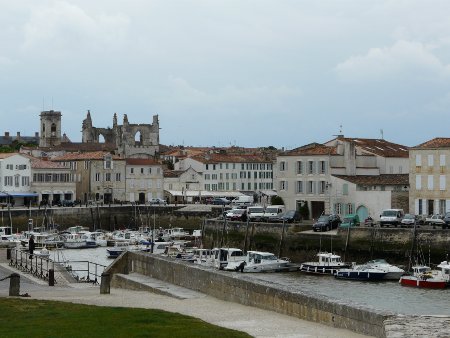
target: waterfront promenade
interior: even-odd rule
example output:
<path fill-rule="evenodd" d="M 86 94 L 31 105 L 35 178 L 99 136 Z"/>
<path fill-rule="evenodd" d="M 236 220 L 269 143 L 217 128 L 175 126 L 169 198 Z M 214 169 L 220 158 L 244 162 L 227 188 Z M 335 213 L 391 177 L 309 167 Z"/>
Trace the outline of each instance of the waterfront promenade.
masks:
<path fill-rule="evenodd" d="M 177 292 L 185 292 L 185 298 L 181 299 L 142 291 L 134 291 L 125 289 L 111 288 L 111 294 L 100 294 L 99 286 L 83 283 L 62 285 L 51 287 L 46 282 L 19 272 L 21 279 L 20 294 L 28 293 L 29 297 L 23 299 L 40 299 L 79 303 L 89 305 L 157 309 L 184 314 L 198 318 L 212 324 L 245 332 L 255 337 L 299 337 L 303 338 L 312 337 L 347 337 L 352 338 L 367 337 L 348 330 L 335 328 L 295 318 L 270 311 L 219 300 L 210 296 L 198 293 L 194 293 L 190 290 L 177 288 Z M 4 253 L 0 251 L 0 280 L 13 272 L 17 272 L 9 267 L 3 255 Z M 9 280 L 0 282 L 0 297 L 8 297 Z M 166 283 L 165 287 L 172 287 Z"/>

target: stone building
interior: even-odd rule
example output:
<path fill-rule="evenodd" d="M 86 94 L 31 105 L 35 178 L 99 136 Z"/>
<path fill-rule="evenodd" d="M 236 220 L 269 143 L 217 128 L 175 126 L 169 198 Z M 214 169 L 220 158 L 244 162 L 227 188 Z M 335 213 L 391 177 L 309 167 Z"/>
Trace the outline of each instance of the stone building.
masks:
<path fill-rule="evenodd" d="M 102 136 L 105 143 L 114 144 L 118 154 L 124 158 L 149 158 L 159 154 L 159 124 L 158 115 L 153 115 L 153 124 L 133 124 L 129 123 L 126 113 L 123 119 L 123 124 L 119 125 L 117 121 L 117 114 L 114 114 L 112 128 L 102 128 L 94 127 L 92 121 L 90 111 L 88 111 L 86 119 L 83 120 L 82 127 L 82 143 L 100 143 Z"/>
<path fill-rule="evenodd" d="M 163 198 L 163 174 L 162 165 L 153 159 L 129 158 L 126 161 L 126 170 L 125 174 L 126 186 L 126 200 L 130 202 L 137 202 L 141 204 L 144 204 L 154 198 Z"/>
<path fill-rule="evenodd" d="M 409 153 L 410 169 L 409 181 L 411 188 L 409 194 L 409 205 L 411 213 L 418 215 L 444 214 L 450 211 L 450 195 L 447 183 L 450 179 L 450 138 L 435 138 L 426 142 L 411 148 Z"/>
<path fill-rule="evenodd" d="M 288 151 L 279 155 L 274 169 L 275 185 L 279 196 L 283 198 L 287 208 L 299 210 L 306 203 L 311 217 L 316 218 L 323 213 L 336 213 L 342 215 L 356 213 L 363 219 L 370 215 L 376 219 L 383 208 L 397 207 L 408 208 L 408 169 L 409 171 L 408 147 L 392 143 L 382 139 L 345 138 L 341 135 L 325 144 L 313 143 Z"/>

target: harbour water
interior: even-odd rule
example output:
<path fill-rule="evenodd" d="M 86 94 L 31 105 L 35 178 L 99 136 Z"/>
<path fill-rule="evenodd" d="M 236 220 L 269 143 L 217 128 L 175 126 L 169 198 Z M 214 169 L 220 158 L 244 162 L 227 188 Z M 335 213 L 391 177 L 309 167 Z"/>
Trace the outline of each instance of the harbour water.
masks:
<path fill-rule="evenodd" d="M 442 290 L 422 289 L 401 286 L 397 281 L 371 282 L 349 281 L 336 279 L 332 276 L 324 276 L 310 275 L 300 272 L 290 272 L 287 273 L 246 274 L 250 278 L 259 279 L 284 288 L 288 287 L 292 290 L 306 293 L 325 296 L 331 300 L 335 299 L 337 301 L 344 300 L 353 302 L 369 308 L 388 311 L 399 314 L 412 315 L 445 315 L 450 316 L 450 288 Z M 94 249 L 59 249 L 60 256 L 70 261 L 88 261 L 107 266 L 114 261 L 107 257 L 106 247 L 99 247 Z M 73 263 L 74 268 L 85 266 L 81 263 Z M 54 259 L 58 252 L 52 251 L 50 258 Z"/>

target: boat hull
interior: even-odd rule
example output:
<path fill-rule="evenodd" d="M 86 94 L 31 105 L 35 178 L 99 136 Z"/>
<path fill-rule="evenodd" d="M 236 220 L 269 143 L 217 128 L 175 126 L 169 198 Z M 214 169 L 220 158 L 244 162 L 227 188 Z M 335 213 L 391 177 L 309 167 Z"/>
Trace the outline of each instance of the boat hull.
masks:
<path fill-rule="evenodd" d="M 400 284 L 404 286 L 418 287 L 421 288 L 438 289 L 442 289 L 446 288 L 448 284 L 445 280 L 437 279 L 429 278 L 431 279 L 421 279 L 417 277 L 413 276 L 402 276 L 399 281 Z"/>
<path fill-rule="evenodd" d="M 336 278 L 341 279 L 353 280 L 368 281 L 376 281 L 383 280 L 386 274 L 386 272 L 379 272 L 357 271 L 341 271 L 337 271 L 335 275 Z"/>
<path fill-rule="evenodd" d="M 326 265 L 328 266 L 313 264 L 315 263 L 307 264 L 309 263 L 304 263 L 300 265 L 300 271 L 308 273 L 317 274 L 331 274 L 333 275 L 337 273 L 340 269 L 349 268 L 351 267 L 351 264 L 333 265 Z"/>

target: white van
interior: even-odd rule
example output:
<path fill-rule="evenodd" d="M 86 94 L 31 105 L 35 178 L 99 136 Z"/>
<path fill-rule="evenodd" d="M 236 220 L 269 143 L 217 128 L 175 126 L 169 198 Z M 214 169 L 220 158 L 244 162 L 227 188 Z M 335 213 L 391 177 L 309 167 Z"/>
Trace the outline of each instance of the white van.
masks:
<path fill-rule="evenodd" d="M 232 204 L 237 206 L 240 205 L 249 205 L 253 204 L 253 196 L 241 195 L 243 196 L 239 196 L 232 200 Z"/>
<path fill-rule="evenodd" d="M 261 221 L 263 217 L 264 213 L 264 207 L 258 205 L 256 206 L 251 206 L 247 207 L 247 216 L 250 222 L 251 221 Z"/>
<path fill-rule="evenodd" d="M 380 216 L 380 227 L 386 226 L 389 227 L 389 225 L 393 225 L 396 227 L 401 224 L 401 222 L 404 216 L 404 212 L 403 209 L 385 209 Z"/>
<path fill-rule="evenodd" d="M 263 220 L 266 221 L 270 221 L 270 219 L 275 218 L 282 214 L 285 210 L 285 206 L 283 205 L 271 205 L 267 206 L 263 215 Z"/>

